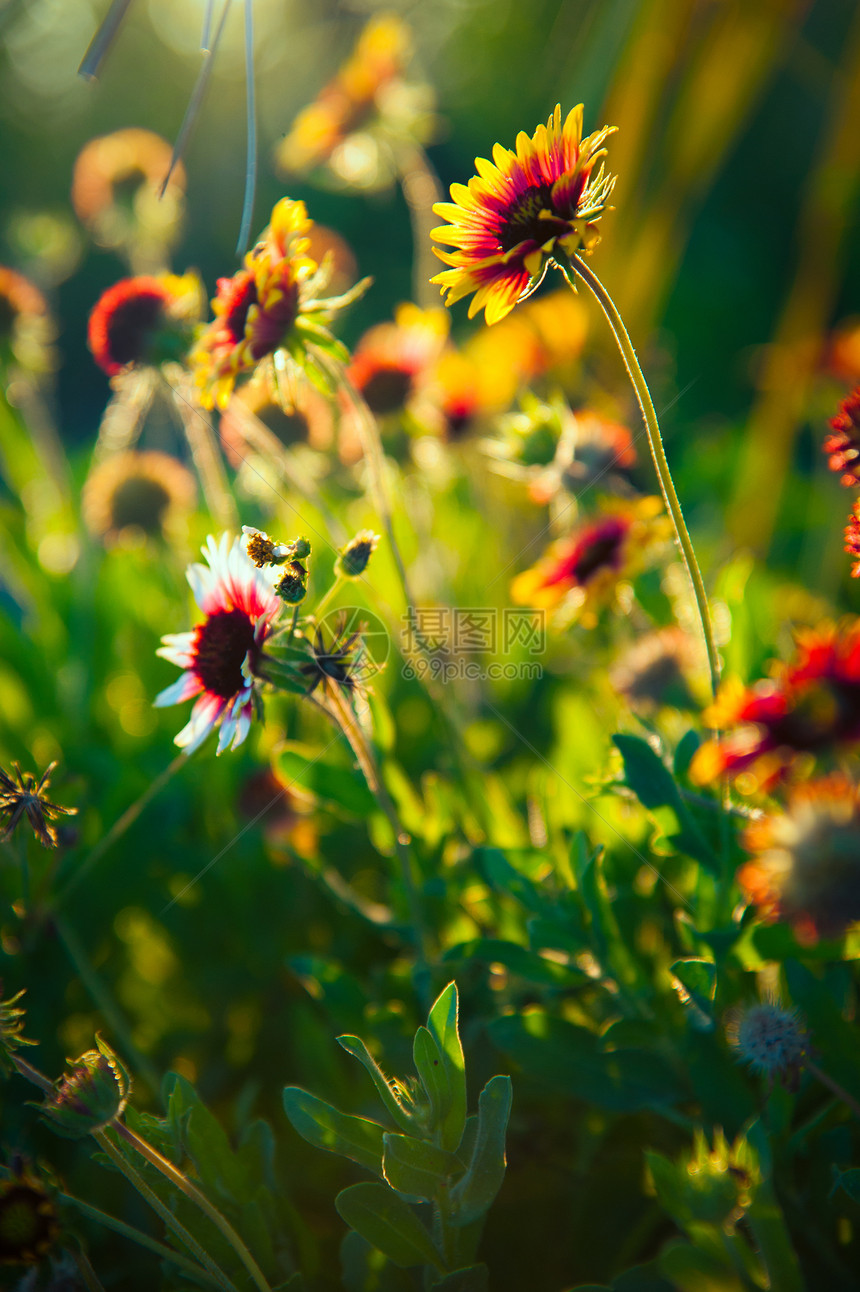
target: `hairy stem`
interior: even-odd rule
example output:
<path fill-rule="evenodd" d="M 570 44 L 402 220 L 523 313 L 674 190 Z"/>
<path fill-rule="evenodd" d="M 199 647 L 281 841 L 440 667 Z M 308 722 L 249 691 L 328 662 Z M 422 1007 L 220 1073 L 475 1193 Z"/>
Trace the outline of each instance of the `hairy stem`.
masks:
<path fill-rule="evenodd" d="M 235 1252 L 260 1292 L 271 1292 L 268 1282 L 241 1237 L 229 1222 L 187 1176 L 145 1140 L 121 1122 L 115 1122 L 112 1128 L 193 1202 L 197 1205 L 219 1230 Z"/>
<path fill-rule="evenodd" d="M 577 255 L 569 259 L 556 253 L 556 260 L 572 287 L 576 278 L 588 288 L 603 312 L 611 328 L 635 392 L 646 428 L 652 457 L 665 503 L 673 522 L 677 539 L 692 586 L 708 656 L 712 693 L 716 696 L 720 675 L 720 660 L 716 649 L 708 601 L 701 573 L 668 465 L 658 421 L 651 395 L 631 340 L 618 310 L 602 283 L 588 266 Z"/>

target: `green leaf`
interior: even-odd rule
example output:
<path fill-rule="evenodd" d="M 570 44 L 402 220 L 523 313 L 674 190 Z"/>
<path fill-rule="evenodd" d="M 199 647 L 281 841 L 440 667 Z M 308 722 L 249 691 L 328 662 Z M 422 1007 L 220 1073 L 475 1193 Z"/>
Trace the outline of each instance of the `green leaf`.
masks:
<path fill-rule="evenodd" d="M 438 1195 L 440 1188 L 447 1188 L 451 1179 L 462 1174 L 463 1165 L 458 1158 L 433 1144 L 404 1135 L 387 1132 L 384 1136 L 384 1152 L 382 1165 L 384 1178 L 395 1190 L 412 1198 L 433 1201 Z"/>
<path fill-rule="evenodd" d="M 343 1113 L 317 1097 L 297 1087 L 287 1087 L 282 1094 L 286 1114 L 294 1128 L 304 1139 L 315 1146 L 348 1158 L 382 1176 L 382 1167 L 384 1129 L 377 1122 Z"/>
<path fill-rule="evenodd" d="M 252 1190 L 252 1184 L 219 1121 L 203 1104 L 193 1086 L 184 1077 L 174 1074 L 174 1079 L 168 1102 L 168 1119 L 174 1127 L 180 1128 L 181 1141 L 193 1161 L 205 1190 L 216 1197 L 228 1197 L 241 1206 Z"/>
<path fill-rule="evenodd" d="M 361 1183 L 342 1190 L 335 1199 L 336 1208 L 344 1221 L 396 1265 L 404 1268 L 421 1264 L 430 1264 L 441 1272 L 445 1272 L 443 1262 L 428 1232 L 407 1203 L 385 1185 L 373 1183 Z"/>
<path fill-rule="evenodd" d="M 497 848 L 483 847 L 475 850 L 475 858 L 492 887 L 498 892 L 511 895 L 538 915 L 551 913 L 552 905 L 536 883 L 523 872 L 528 866 L 528 858 L 518 858 L 521 862 L 520 867 L 515 867 L 503 851 Z"/>
<path fill-rule="evenodd" d="M 346 1034 L 336 1037 L 337 1041 L 346 1052 L 359 1060 L 370 1075 L 388 1112 L 401 1128 L 408 1133 L 414 1129 L 413 1119 L 396 1097 L 387 1078 L 369 1052 L 364 1042 L 358 1037 Z"/>
<path fill-rule="evenodd" d="M 512 941 L 487 937 L 461 943 L 449 949 L 443 957 L 443 961 L 478 961 L 485 964 L 500 963 L 512 973 L 530 982 L 552 987 L 569 986 L 572 981 L 581 981 L 586 977 L 579 969 L 558 963 Z"/>
<path fill-rule="evenodd" d="M 512 1100 L 511 1079 L 507 1076 L 499 1075 L 492 1078 L 483 1089 L 479 1098 L 477 1134 L 471 1159 L 465 1175 L 450 1190 L 450 1203 L 453 1213 L 452 1224 L 466 1225 L 484 1215 L 492 1203 L 503 1181 L 506 1166 L 505 1149 L 505 1138 Z"/>
<path fill-rule="evenodd" d="M 681 852 L 698 861 L 713 874 L 718 875 L 720 871 L 719 860 L 681 797 L 674 779 L 657 754 L 645 740 L 629 735 L 616 734 L 612 741 L 620 751 L 624 764 L 626 783 L 646 809 L 653 812 L 662 809 L 669 809 L 674 817 L 667 836 L 672 844 Z"/>
<path fill-rule="evenodd" d="M 450 1110 L 453 1096 L 447 1066 L 442 1057 L 438 1044 L 428 1029 L 420 1026 L 415 1035 L 413 1046 L 413 1058 L 416 1069 L 426 1092 L 431 1108 L 431 1127 L 433 1132 L 441 1129 Z M 456 1149 L 458 1145 L 448 1146 Z"/>
<path fill-rule="evenodd" d="M 428 1028 L 438 1046 L 450 1088 L 450 1104 L 442 1122 L 440 1138 L 442 1147 L 455 1152 L 461 1140 L 466 1118 L 466 1095 L 465 1062 L 458 1030 L 458 997 L 456 984 L 452 981 L 441 993 L 432 1007 L 428 1019 Z"/>
<path fill-rule="evenodd" d="M 489 1285 L 489 1272 L 486 1265 L 480 1263 L 454 1271 L 431 1284 L 431 1292 L 487 1292 Z"/>
<path fill-rule="evenodd" d="M 833 1186 L 831 1193 L 839 1188 L 843 1189 L 854 1202 L 860 1203 L 860 1168 L 851 1168 L 841 1171 L 834 1162 L 831 1166 L 833 1178 Z"/>
<path fill-rule="evenodd" d="M 294 744 L 279 752 L 276 761 L 279 772 L 288 785 L 296 785 L 310 793 L 324 805 L 340 809 L 350 814 L 364 818 L 376 810 L 376 802 L 360 774 L 351 768 L 337 765 L 323 761 L 316 752 L 307 747 Z"/>
<path fill-rule="evenodd" d="M 621 1111 L 664 1107 L 684 1098 L 687 1093 L 670 1067 L 657 1055 L 638 1049 L 602 1051 L 600 1038 L 588 1030 L 537 1009 L 520 1015 L 505 1015 L 487 1025 L 492 1041 L 519 1064 L 525 1072 L 564 1092 L 605 1108 Z"/>
<path fill-rule="evenodd" d="M 685 1005 L 691 1025 L 698 1030 L 709 1031 L 715 1026 L 714 1005 L 717 982 L 717 972 L 715 964 L 709 961 L 695 958 L 675 961 L 670 967 L 670 971 L 673 976 L 675 989 L 681 1001 Z"/>

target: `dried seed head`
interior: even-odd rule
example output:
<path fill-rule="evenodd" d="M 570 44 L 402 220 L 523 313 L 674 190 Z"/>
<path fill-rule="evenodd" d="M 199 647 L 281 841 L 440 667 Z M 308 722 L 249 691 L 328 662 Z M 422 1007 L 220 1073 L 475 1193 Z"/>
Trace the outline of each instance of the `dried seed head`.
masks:
<path fill-rule="evenodd" d="M 363 530 L 353 537 L 340 551 L 336 564 L 336 571 L 342 578 L 353 579 L 360 577 L 368 565 L 369 561 L 379 542 L 379 536 L 368 530 Z"/>
<path fill-rule="evenodd" d="M 755 1072 L 767 1075 L 770 1085 L 778 1076 L 790 1089 L 796 1085 L 803 1059 L 808 1050 L 808 1034 L 798 1010 L 784 1008 L 772 1000 L 752 1005 L 738 1012 L 728 1023 L 727 1032 L 741 1062 L 745 1063 Z"/>

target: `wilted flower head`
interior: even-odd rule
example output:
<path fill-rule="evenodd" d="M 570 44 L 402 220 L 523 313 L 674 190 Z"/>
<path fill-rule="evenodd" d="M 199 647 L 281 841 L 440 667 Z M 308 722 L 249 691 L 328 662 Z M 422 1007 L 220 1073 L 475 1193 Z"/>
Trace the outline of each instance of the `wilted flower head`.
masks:
<path fill-rule="evenodd" d="M 42 1181 L 31 1171 L 19 1164 L 14 1171 L 0 1182 L 0 1264 L 35 1264 L 47 1254 L 59 1235 L 60 1230 L 54 1205 Z M 16 1287 L 24 1287 L 23 1283 L 17 1283 Z"/>
<path fill-rule="evenodd" d="M 97 1049 L 89 1051 L 75 1060 L 68 1060 L 72 1067 L 56 1084 L 55 1089 L 39 1107 L 42 1114 L 56 1132 L 70 1138 L 78 1138 L 104 1128 L 121 1116 L 127 1104 L 131 1087 L 131 1080 L 127 1071 L 111 1048 L 97 1034 L 96 1039 Z"/>
<path fill-rule="evenodd" d="M 125 251 L 137 267 L 160 268 L 165 263 L 166 253 L 179 235 L 184 205 L 185 172 L 181 162 L 175 165 L 163 194 L 161 190 L 171 162 L 172 149 L 169 143 L 151 131 L 133 127 L 119 130 L 92 140 L 83 147 L 75 162 L 71 196 L 76 214 L 98 243 Z"/>
<path fill-rule="evenodd" d="M 770 1087 L 778 1077 L 789 1088 L 796 1087 L 804 1057 L 808 1051 L 808 1034 L 798 1011 L 784 1008 L 774 1001 L 764 1001 L 739 1010 L 730 1015 L 727 1026 L 727 1033 L 740 1061 L 748 1065 L 754 1072 L 767 1075 Z"/>
<path fill-rule="evenodd" d="M 271 585 L 271 579 L 255 568 L 239 539 L 232 540 L 225 533 L 217 543 L 211 535 L 202 551 L 208 565 L 196 563 L 188 567 L 187 576 L 196 600 L 205 617 L 192 632 L 166 635 L 157 653 L 183 669 L 183 676 L 154 700 L 156 707 L 176 704 L 197 696 L 190 720 L 175 739 L 175 743 L 191 753 L 219 726 L 218 754 L 228 747 L 236 748 L 246 738 L 255 709 L 256 695 L 255 685 L 264 645 L 273 632 L 273 622 L 282 606 Z"/>
<path fill-rule="evenodd" d="M 77 809 L 60 806 L 48 800 L 45 794 L 57 762 L 52 762 L 40 777 L 22 771 L 17 763 L 13 763 L 14 777 L 0 767 L 0 825 L 2 829 L 2 838 L 9 838 L 24 817 L 43 847 L 57 847 L 57 831 L 51 823 L 56 816 L 76 815 Z"/>
<path fill-rule="evenodd" d="M 449 267 L 433 279 L 447 292 L 447 305 L 475 292 L 469 311 L 470 317 L 483 307 L 488 325 L 503 319 L 525 293 L 539 281 L 555 252 L 564 259 L 582 249 L 589 253 L 600 239 L 596 222 L 612 190 L 614 179 L 604 174 L 602 159 L 607 153 L 603 145 L 614 127 L 606 127 L 582 139 L 583 105 L 573 108 L 562 125 L 561 106 L 531 137 L 520 131 L 514 153 L 496 144 L 493 150 L 494 163 L 476 158 L 477 175 L 467 185 L 451 185 L 452 203 L 437 203 L 433 210 L 451 223 L 435 230 L 433 236 L 456 250 L 435 252 Z"/>
<path fill-rule="evenodd" d="M 82 508 L 85 521 L 91 533 L 109 544 L 130 532 L 158 539 L 170 537 L 175 533 L 194 505 L 196 494 L 195 479 L 178 459 L 162 452 L 129 450 L 110 457 L 94 467 L 86 481 L 82 495 Z"/>
<path fill-rule="evenodd" d="M 839 413 L 829 422 L 833 432 L 826 437 L 823 445 L 825 453 L 829 455 L 829 468 L 841 475 L 841 483 L 849 487 L 857 487 L 860 483 L 860 387 L 858 387 L 839 405 Z"/>
<path fill-rule="evenodd" d="M 361 576 L 369 563 L 370 559 L 378 544 L 380 536 L 369 530 L 363 530 L 354 536 L 340 551 L 336 560 L 335 567 L 336 573 L 343 578 L 354 579 Z"/>
<path fill-rule="evenodd" d="M 860 741 L 860 621 L 853 620 L 843 626 L 825 625 L 798 634 L 796 656 L 790 663 L 779 668 L 773 680 L 763 680 L 746 689 L 739 681 L 729 679 L 721 688 L 715 703 L 704 716 L 710 726 L 725 733 L 719 741 L 707 741 L 697 752 L 691 765 L 691 777 L 700 784 L 712 783 L 727 772 L 743 794 L 770 789 L 804 755 L 817 756 Z"/>
<path fill-rule="evenodd" d="M 193 326 L 200 314 L 202 293 L 200 281 L 194 273 L 182 275 L 139 276 L 120 280 L 102 295 L 90 314 L 88 333 L 89 347 L 97 364 L 111 377 L 131 365 L 157 365 L 182 359 L 191 341 Z"/>
<path fill-rule="evenodd" d="M 555 542 L 533 568 L 516 576 L 510 587 L 514 603 L 548 609 L 563 605 L 564 617 L 569 621 L 577 617 L 584 626 L 594 626 L 599 609 L 615 601 L 621 581 L 627 581 L 640 571 L 654 546 L 665 541 L 669 531 L 660 498 L 644 498 L 634 502 L 617 504 L 599 518 L 585 523 L 568 537 Z"/>
<path fill-rule="evenodd" d="M 39 1043 L 23 1036 L 23 1031 L 25 1024 L 25 1011 L 18 1004 L 25 994 L 25 988 L 6 1000 L 0 1000 L 0 1072 L 9 1075 L 15 1068 L 10 1056 L 14 1051 L 23 1046 L 31 1046 Z"/>
<path fill-rule="evenodd" d="M 678 627 L 668 627 L 643 635 L 625 652 L 611 670 L 610 679 L 614 690 L 626 697 L 634 709 L 647 713 L 664 706 L 694 708 L 695 703 L 690 684 L 696 661 L 695 644 L 688 634 Z"/>
<path fill-rule="evenodd" d="M 371 136 L 365 132 L 383 117 L 408 130 L 417 124 L 416 114 L 421 111 L 423 95 L 411 93 L 400 79 L 409 57 L 411 41 L 408 27 L 395 14 L 380 14 L 370 19 L 361 34 L 352 54 L 313 102 L 300 112 L 289 132 L 278 148 L 276 158 L 278 166 L 287 173 L 300 173 L 330 161 L 337 176 L 371 186 L 380 160 Z M 363 154 L 369 150 L 372 156 L 366 159 Z"/>
<path fill-rule="evenodd" d="M 4 266 L 0 266 L 0 372 L 11 363 L 31 372 L 45 372 L 52 367 L 51 343 L 54 336 L 54 328 L 45 298 L 39 290 L 22 275 Z"/>
<path fill-rule="evenodd" d="M 819 937 L 836 937 L 860 919 L 860 789 L 838 773 L 822 779 L 799 784 L 791 792 L 786 809 L 748 824 L 741 841 L 752 856 L 740 869 L 737 877 L 746 894 L 767 920 L 782 920 L 792 925 L 799 942 L 814 943 Z"/>
<path fill-rule="evenodd" d="M 244 267 L 230 278 L 218 279 L 218 292 L 212 303 L 215 317 L 199 338 L 189 357 L 203 406 L 225 408 L 239 376 L 255 371 L 261 361 L 283 349 L 302 367 L 309 363 L 308 344 L 342 358 L 345 353 L 324 326 L 332 314 L 365 288 L 362 283 L 346 297 L 316 300 L 316 293 L 326 288 L 327 272 L 310 256 L 308 234 L 312 226 L 303 202 L 284 198 L 274 207 L 270 223 L 257 245 L 245 256 Z"/>

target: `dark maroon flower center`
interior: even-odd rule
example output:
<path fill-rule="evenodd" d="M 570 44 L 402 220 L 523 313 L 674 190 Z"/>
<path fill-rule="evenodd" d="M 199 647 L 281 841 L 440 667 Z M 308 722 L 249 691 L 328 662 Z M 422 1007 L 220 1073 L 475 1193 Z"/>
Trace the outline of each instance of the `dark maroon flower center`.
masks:
<path fill-rule="evenodd" d="M 257 287 L 253 276 L 248 270 L 236 275 L 233 279 L 221 280 L 219 287 L 223 286 L 226 306 L 223 325 L 229 333 L 231 344 L 236 344 L 243 340 L 249 307 L 258 302 Z"/>
<path fill-rule="evenodd" d="M 814 751 L 835 742 L 856 740 L 860 734 L 860 685 L 842 681 L 822 681 L 804 692 L 789 712 L 773 721 L 770 727 L 772 737 L 776 744 L 799 750 Z"/>
<path fill-rule="evenodd" d="M 143 290 L 115 305 L 105 325 L 110 362 L 122 367 L 130 363 L 140 363 L 150 356 L 153 336 L 163 325 L 165 305 L 164 295 L 153 291 Z"/>
<path fill-rule="evenodd" d="M 392 365 L 380 367 L 371 373 L 361 389 L 369 408 L 376 414 L 384 415 L 395 411 L 403 407 L 411 391 L 413 378 L 411 370 Z"/>
<path fill-rule="evenodd" d="M 570 552 L 547 577 L 544 586 L 549 587 L 569 581 L 575 585 L 584 586 L 603 569 L 617 569 L 621 564 L 622 548 L 629 526 L 622 519 L 608 521 L 583 535 Z"/>
<path fill-rule="evenodd" d="M 158 480 L 145 476 L 131 476 L 118 485 L 111 499 L 111 523 L 113 529 L 120 531 L 128 527 L 135 527 L 150 535 L 157 535 L 161 533 L 165 513 L 170 503 L 170 493 Z"/>
<path fill-rule="evenodd" d="M 246 685 L 241 668 L 248 651 L 255 655 L 254 623 L 244 611 L 235 609 L 228 611 L 219 611 L 212 614 L 196 630 L 194 670 L 207 691 L 227 700 L 233 697 Z"/>

